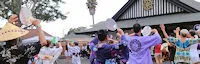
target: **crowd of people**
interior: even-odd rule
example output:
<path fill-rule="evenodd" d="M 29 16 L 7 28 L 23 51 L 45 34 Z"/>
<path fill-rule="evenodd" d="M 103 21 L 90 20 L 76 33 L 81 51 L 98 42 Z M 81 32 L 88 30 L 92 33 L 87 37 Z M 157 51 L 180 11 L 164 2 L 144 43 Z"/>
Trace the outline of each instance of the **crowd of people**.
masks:
<path fill-rule="evenodd" d="M 143 27 L 139 25 L 141 24 L 135 23 L 132 28 L 133 32 L 132 34 L 125 34 L 122 29 L 117 29 L 118 33 L 117 32 L 117 37 L 114 41 L 114 39 L 109 37 L 108 31 L 104 30 L 101 30 L 97 32 L 97 36 L 90 42 L 90 47 L 91 51 L 90 60 L 91 64 L 121 64 L 119 63 L 128 64 L 152 64 L 154 63 L 153 60 L 154 60 L 151 54 L 151 50 L 153 46 L 155 48 L 153 48 L 155 55 L 154 53 L 155 62 L 157 64 L 164 64 L 162 63 L 166 60 L 170 61 L 171 64 L 199 64 L 200 62 L 200 55 L 199 51 L 200 46 L 199 42 L 200 42 L 198 37 L 200 36 L 200 31 L 190 30 L 184 29 L 180 30 L 180 27 L 177 27 L 174 31 L 174 33 L 173 33 L 168 36 L 167 32 L 165 30 L 165 25 L 163 24 L 160 25 L 160 28 L 154 29 L 152 29 L 152 31 L 150 35 L 146 36 L 141 34 L 142 28 Z M 163 34 L 164 34 L 164 38 L 161 38 L 161 37 L 158 32 L 157 29 L 161 29 Z"/>
<path fill-rule="evenodd" d="M 194 30 L 180 29 L 180 27 L 177 27 L 169 36 L 167 32 L 166 33 L 166 28 L 164 24 L 160 24 L 160 28 L 154 29 L 152 29 L 151 34 L 150 34 L 146 36 L 141 33 L 142 29 L 141 25 L 137 23 L 133 24 L 132 31 L 134 31 L 130 34 L 126 33 L 125 34 L 123 30 L 119 28 L 117 29 L 116 38 L 114 38 L 110 35 L 108 30 L 99 30 L 96 34 L 96 35 L 92 41 L 86 44 L 81 48 L 78 42 L 70 42 L 66 40 L 61 40 L 57 43 L 53 43 L 49 40 L 45 40 L 45 35 L 41 27 L 39 20 L 35 19 L 35 18 L 31 20 L 33 26 L 34 25 L 35 26 L 39 37 L 39 41 L 37 42 L 29 42 L 25 44 L 20 43 L 22 42 L 20 38 L 28 33 L 28 31 L 23 29 L 16 26 L 15 25 L 17 24 L 18 16 L 16 15 L 12 15 L 9 19 L 7 24 L 6 22 L 5 26 L 0 30 L 0 42 L 4 42 L 4 44 L 1 44 L 0 51 L 0 63 L 3 64 L 58 64 L 57 59 L 63 54 L 65 59 L 66 57 L 66 64 L 81 64 L 81 57 L 85 57 L 90 60 L 90 64 L 154 64 L 154 59 L 156 64 L 163 64 L 163 61 L 167 60 L 171 62 L 171 64 L 199 64 L 200 62 L 200 52 L 199 54 L 200 47 L 200 39 L 198 38 L 200 35 L 200 30 L 196 31 Z M 162 39 L 157 29 L 161 29 L 162 32 L 164 36 Z M 154 52 L 153 56 L 153 58 L 151 52 L 153 48 L 154 51 L 152 52 Z"/>

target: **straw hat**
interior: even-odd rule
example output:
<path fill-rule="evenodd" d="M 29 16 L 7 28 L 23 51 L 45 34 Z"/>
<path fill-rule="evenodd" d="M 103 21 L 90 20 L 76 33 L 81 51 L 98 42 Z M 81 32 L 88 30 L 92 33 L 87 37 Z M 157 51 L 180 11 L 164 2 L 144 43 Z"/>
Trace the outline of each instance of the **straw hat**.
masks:
<path fill-rule="evenodd" d="M 22 29 L 10 23 L 6 23 L 2 29 L 0 31 L 0 41 L 6 41 L 15 39 L 27 34 L 29 31 Z"/>

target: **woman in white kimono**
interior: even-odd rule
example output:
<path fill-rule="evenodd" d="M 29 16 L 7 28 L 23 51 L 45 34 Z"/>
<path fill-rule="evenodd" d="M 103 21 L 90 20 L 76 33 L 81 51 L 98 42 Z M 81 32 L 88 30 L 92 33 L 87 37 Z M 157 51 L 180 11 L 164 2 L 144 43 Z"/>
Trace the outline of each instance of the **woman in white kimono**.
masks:
<path fill-rule="evenodd" d="M 54 46 L 50 47 L 51 42 L 47 40 L 48 45 L 41 48 L 40 51 L 38 55 L 39 55 L 40 61 L 39 61 L 35 64 L 42 64 L 40 63 L 45 64 L 53 64 L 57 58 L 58 58 L 62 51 L 62 47 L 61 43 L 58 43 L 59 47 L 58 48 Z"/>
<path fill-rule="evenodd" d="M 77 42 L 74 42 L 74 45 L 76 46 L 71 47 L 71 45 L 70 47 L 68 42 L 68 45 L 69 46 L 67 46 L 70 51 L 71 51 L 72 55 L 72 64 L 81 64 L 80 55 L 80 47 L 79 47 Z"/>
<path fill-rule="evenodd" d="M 66 47 L 65 53 L 66 59 L 66 64 L 70 64 L 71 62 L 71 52 L 70 51 L 72 50 L 69 50 L 67 44 Z M 69 42 L 68 41 L 68 43 L 69 43 Z"/>

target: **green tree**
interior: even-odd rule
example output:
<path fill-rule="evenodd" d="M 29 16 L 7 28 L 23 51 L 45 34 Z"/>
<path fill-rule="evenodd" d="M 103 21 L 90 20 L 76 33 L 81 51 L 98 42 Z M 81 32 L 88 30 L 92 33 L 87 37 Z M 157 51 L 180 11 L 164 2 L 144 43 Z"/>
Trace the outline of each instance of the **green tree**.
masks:
<path fill-rule="evenodd" d="M 25 6 L 31 9 L 32 12 L 34 17 L 41 20 L 46 22 L 51 21 L 53 21 L 57 19 L 62 19 L 62 20 L 66 19 L 66 16 L 65 15 L 61 13 L 62 12 L 58 10 L 59 6 L 59 4 L 64 3 L 62 0 L 0 0 L 0 16 L 6 19 L 8 18 L 10 13 L 13 14 L 19 14 L 19 12 L 22 6 Z"/>

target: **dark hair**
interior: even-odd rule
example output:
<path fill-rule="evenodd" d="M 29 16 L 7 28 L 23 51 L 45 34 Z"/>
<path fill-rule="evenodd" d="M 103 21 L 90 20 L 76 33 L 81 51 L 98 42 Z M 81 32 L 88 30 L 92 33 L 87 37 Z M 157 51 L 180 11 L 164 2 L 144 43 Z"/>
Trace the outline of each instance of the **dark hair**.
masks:
<path fill-rule="evenodd" d="M 12 47 L 10 46 L 18 45 L 22 42 L 21 38 L 17 38 L 15 39 L 10 40 L 6 41 L 5 40 L 6 44 L 5 47 L 8 48 Z"/>
<path fill-rule="evenodd" d="M 44 46 L 49 47 L 51 43 L 51 41 L 50 40 L 47 40 L 47 44 Z"/>
<path fill-rule="evenodd" d="M 68 52 L 68 45 L 66 45 L 66 49 Z"/>
<path fill-rule="evenodd" d="M 194 37 L 195 33 L 195 31 L 194 30 L 190 30 L 189 33 L 192 34 L 190 35 Z"/>
<path fill-rule="evenodd" d="M 137 23 L 133 25 L 133 30 L 136 34 L 137 33 L 141 30 L 141 25 Z"/>
<path fill-rule="evenodd" d="M 101 30 L 99 31 L 98 32 L 98 38 L 100 41 L 104 41 L 106 38 L 108 34 L 109 33 L 105 30 Z"/>
<path fill-rule="evenodd" d="M 113 44 L 115 42 L 111 40 L 110 39 L 109 44 Z"/>
<path fill-rule="evenodd" d="M 74 42 L 74 45 L 77 46 L 78 46 L 78 42 Z"/>

